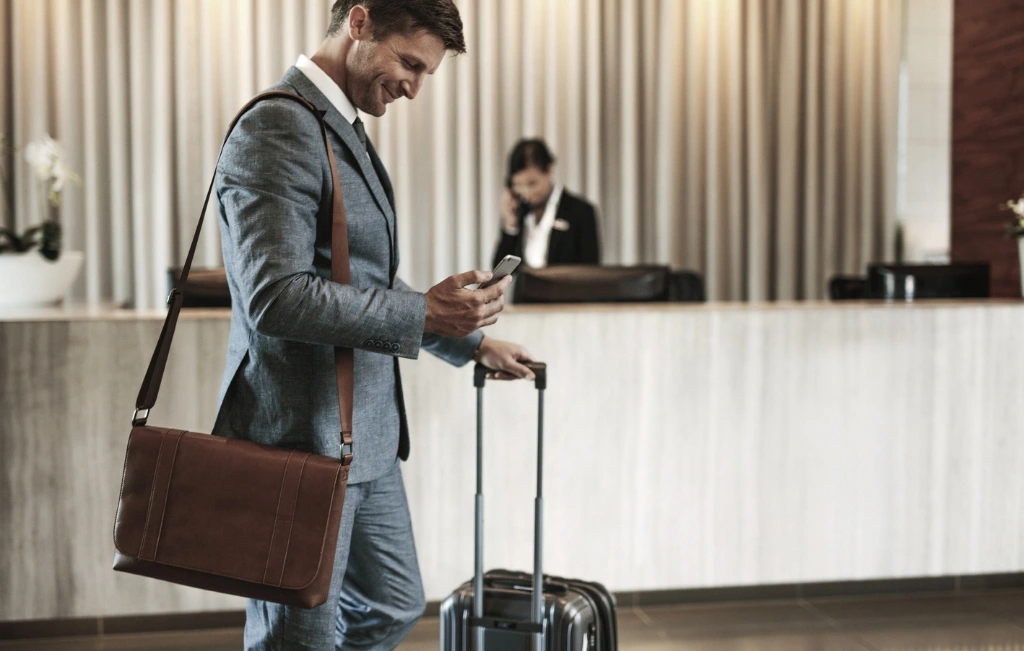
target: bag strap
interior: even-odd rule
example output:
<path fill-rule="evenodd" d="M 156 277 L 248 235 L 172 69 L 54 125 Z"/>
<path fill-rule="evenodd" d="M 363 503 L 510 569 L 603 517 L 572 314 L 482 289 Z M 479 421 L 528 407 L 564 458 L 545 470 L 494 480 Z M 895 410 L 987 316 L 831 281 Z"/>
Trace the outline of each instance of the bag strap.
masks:
<path fill-rule="evenodd" d="M 184 296 L 181 290 L 187 280 L 216 178 L 216 169 L 210 183 L 189 252 L 175 287 L 170 293 L 167 300 L 169 308 L 161 333 L 136 401 L 136 408 L 132 422 L 133 426 L 144 426 L 156 401 Z M 225 136 L 225 142 L 241 117 L 258 102 L 270 98 L 283 98 L 297 101 L 312 112 L 319 122 L 332 174 L 332 203 L 333 209 L 331 243 L 331 281 L 342 284 L 350 284 L 350 264 L 346 215 L 337 162 L 329 140 L 323 114 L 310 102 L 298 95 L 284 91 L 270 91 L 258 95 L 242 108 L 232 121 Z M 342 462 L 348 466 L 352 459 L 352 426 L 354 379 L 354 357 L 352 348 L 335 347 L 335 367 L 341 424 Z M 346 455 L 345 446 L 350 449 Z"/>

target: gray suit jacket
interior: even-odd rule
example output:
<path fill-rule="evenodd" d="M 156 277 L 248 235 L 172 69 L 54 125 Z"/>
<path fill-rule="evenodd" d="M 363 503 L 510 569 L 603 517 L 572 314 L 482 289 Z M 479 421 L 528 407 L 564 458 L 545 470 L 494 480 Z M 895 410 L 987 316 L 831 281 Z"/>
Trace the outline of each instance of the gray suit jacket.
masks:
<path fill-rule="evenodd" d="M 229 346 L 214 434 L 337 457 L 340 453 L 340 421 L 332 347 L 341 346 L 355 348 L 352 483 L 374 480 L 392 468 L 396 457 L 408 458 L 408 434 L 397 358 L 417 358 L 421 347 L 457 366 L 471 361 L 483 335 L 476 333 L 461 340 L 423 334 L 426 299 L 394 276 L 398 261 L 395 215 L 385 189 L 391 182 L 380 179 L 351 125 L 303 73 L 292 66 L 274 89 L 297 93 L 322 110 L 338 165 L 347 215 L 351 264 L 351 286 L 331 282 L 331 173 L 318 122 L 313 114 L 294 100 L 265 99 L 243 116 L 223 147 L 216 174 L 216 196 L 223 253 L 233 304 Z"/>

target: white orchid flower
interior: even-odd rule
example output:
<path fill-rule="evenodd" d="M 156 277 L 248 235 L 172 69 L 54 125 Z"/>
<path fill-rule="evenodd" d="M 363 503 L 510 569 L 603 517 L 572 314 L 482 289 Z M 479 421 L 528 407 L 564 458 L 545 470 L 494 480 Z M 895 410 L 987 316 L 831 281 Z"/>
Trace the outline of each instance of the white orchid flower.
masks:
<path fill-rule="evenodd" d="M 50 180 L 62 166 L 64 155 L 62 147 L 46 133 L 40 139 L 32 142 L 25 148 L 25 159 L 32 166 L 40 180 Z"/>
<path fill-rule="evenodd" d="M 40 181 L 48 185 L 47 196 L 52 206 L 59 206 L 61 202 L 61 194 L 67 181 L 80 183 L 80 179 L 71 169 L 65 160 L 65 153 L 61 145 L 48 134 L 44 134 L 41 138 L 29 144 L 25 150 L 25 159 L 31 165 Z"/>
<path fill-rule="evenodd" d="M 1023 196 L 1015 201 L 1011 200 L 1006 203 L 1006 206 L 1020 218 L 1024 219 L 1024 196 Z"/>

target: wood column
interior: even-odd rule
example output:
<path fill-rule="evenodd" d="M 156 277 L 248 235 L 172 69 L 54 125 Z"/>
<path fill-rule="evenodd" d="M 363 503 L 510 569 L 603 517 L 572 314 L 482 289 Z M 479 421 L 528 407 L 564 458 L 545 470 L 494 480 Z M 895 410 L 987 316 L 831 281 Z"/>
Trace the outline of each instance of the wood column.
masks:
<path fill-rule="evenodd" d="M 1020 272 L 1016 242 L 1006 236 L 1011 213 L 997 209 L 999 204 L 1024 194 L 1024 0 L 956 0 L 954 12 L 954 44 L 952 150 L 952 260 L 957 261 L 989 261 L 992 271 L 993 296 L 1020 297 Z"/>

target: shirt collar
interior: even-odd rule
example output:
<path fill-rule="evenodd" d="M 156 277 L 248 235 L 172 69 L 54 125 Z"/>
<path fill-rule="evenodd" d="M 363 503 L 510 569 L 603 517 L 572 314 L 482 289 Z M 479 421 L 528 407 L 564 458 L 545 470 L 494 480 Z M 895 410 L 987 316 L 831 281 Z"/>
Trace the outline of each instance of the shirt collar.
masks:
<path fill-rule="evenodd" d="M 560 182 L 556 181 L 551 194 L 546 204 L 544 214 L 539 222 L 548 227 L 554 222 L 558 207 L 564 188 Z"/>
<path fill-rule="evenodd" d="M 295 65 L 317 88 L 351 125 L 358 117 L 358 111 L 349 99 L 333 79 L 314 62 L 304 55 L 300 55 Z"/>

